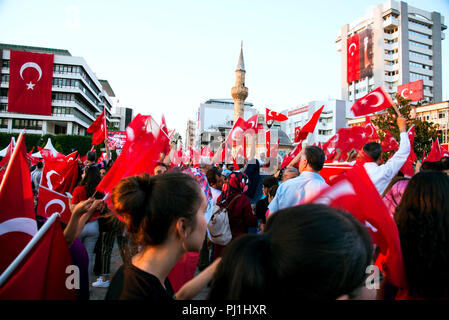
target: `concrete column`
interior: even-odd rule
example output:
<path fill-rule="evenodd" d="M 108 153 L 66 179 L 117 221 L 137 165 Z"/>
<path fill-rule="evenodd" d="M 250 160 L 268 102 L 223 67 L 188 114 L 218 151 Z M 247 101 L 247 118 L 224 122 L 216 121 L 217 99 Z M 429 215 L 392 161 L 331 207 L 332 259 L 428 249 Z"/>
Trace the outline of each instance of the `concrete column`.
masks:
<path fill-rule="evenodd" d="M 433 74 L 433 103 L 442 102 L 442 54 L 441 39 L 442 35 L 441 26 L 441 17 L 440 13 L 436 12 L 432 12 L 432 20 L 433 22 L 432 33 L 433 69 L 432 68 Z"/>
<path fill-rule="evenodd" d="M 72 122 L 67 122 L 67 129 L 66 134 L 71 135 L 73 134 L 73 126 Z"/>
<path fill-rule="evenodd" d="M 42 132 L 44 136 L 46 134 L 50 132 L 47 131 L 47 121 L 44 120 L 42 126 Z"/>
<path fill-rule="evenodd" d="M 8 128 L 8 133 L 12 133 L 13 119 L 8 119 L 8 125 L 7 130 Z"/>
<path fill-rule="evenodd" d="M 400 75 L 401 83 L 402 84 L 410 82 L 409 59 L 409 46 L 408 23 L 408 6 L 406 2 L 401 1 L 400 11 L 400 15 L 399 20 L 400 18 L 399 37 L 399 64 L 400 68 L 399 69 L 401 73 Z"/>

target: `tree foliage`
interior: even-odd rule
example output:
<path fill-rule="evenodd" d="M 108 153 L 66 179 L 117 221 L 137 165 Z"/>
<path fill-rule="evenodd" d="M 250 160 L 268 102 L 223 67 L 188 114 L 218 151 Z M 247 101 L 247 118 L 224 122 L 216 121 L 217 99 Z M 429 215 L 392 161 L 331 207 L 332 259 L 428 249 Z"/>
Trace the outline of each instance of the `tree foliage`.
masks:
<path fill-rule="evenodd" d="M 410 101 L 405 99 L 400 95 L 396 95 L 397 105 L 400 113 L 407 121 L 407 128 L 410 128 L 414 123 L 415 127 L 414 152 L 420 160 L 424 152 L 428 154 L 431 148 L 432 140 L 438 138 L 441 142 L 441 131 L 439 131 L 439 125 L 429 121 L 424 121 L 418 118 L 412 119 L 410 115 L 412 108 Z M 383 139 L 385 135 L 385 130 L 389 130 L 394 138 L 399 142 L 400 139 L 399 130 L 396 122 L 397 116 L 396 112 L 393 107 L 389 107 L 384 113 L 378 114 L 372 117 L 371 121 L 378 129 L 378 133 L 381 139 Z M 393 152 L 388 152 L 383 155 L 385 160 L 388 159 Z M 418 102 L 417 106 L 421 106 L 422 102 Z"/>

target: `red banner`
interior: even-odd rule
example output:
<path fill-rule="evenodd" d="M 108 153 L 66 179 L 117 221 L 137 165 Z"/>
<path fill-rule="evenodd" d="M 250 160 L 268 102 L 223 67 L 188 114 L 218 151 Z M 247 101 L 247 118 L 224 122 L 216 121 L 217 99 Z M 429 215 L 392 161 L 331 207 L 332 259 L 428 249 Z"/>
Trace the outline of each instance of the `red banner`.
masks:
<path fill-rule="evenodd" d="M 10 62 L 10 71 L 8 101 L 8 112 L 26 113 L 30 114 L 51 115 L 51 95 L 53 75 L 53 65 L 54 55 L 47 54 L 17 51 L 11 51 Z"/>
<path fill-rule="evenodd" d="M 416 81 L 404 84 L 397 87 L 397 93 L 403 97 L 404 98 L 413 101 L 418 101 L 423 99 L 423 80 L 419 80 L 417 81 Z"/>
<path fill-rule="evenodd" d="M 377 88 L 361 98 L 355 102 L 351 108 L 351 110 L 356 117 L 365 115 L 380 111 L 392 106 L 394 103 L 389 95 L 382 87 Z"/>
<path fill-rule="evenodd" d="M 347 39 L 347 83 L 360 79 L 360 62 L 359 35 L 355 33 L 355 35 Z"/>

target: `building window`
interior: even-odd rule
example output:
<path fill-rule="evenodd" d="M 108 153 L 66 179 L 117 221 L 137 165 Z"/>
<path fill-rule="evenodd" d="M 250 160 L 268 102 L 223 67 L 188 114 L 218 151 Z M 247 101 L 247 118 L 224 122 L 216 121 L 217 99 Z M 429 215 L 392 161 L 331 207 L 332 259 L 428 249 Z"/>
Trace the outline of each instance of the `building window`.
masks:
<path fill-rule="evenodd" d="M 420 22 L 412 20 L 407 21 L 409 22 L 409 24 L 425 28 L 430 29 L 431 29 L 431 26 L 427 24 Z"/>
<path fill-rule="evenodd" d="M 5 84 L 9 83 L 9 76 L 8 74 L 5 74 L 1 75 L 1 83 L 5 83 Z"/>
<path fill-rule="evenodd" d="M 1 120 L 0 118 L 0 128 L 8 128 L 8 119 L 6 119 L 2 118 Z"/>
<path fill-rule="evenodd" d="M 422 48 L 431 50 L 433 48 L 430 45 L 424 44 L 411 40 L 409 40 L 409 44 L 413 46 L 421 47 Z"/>
<path fill-rule="evenodd" d="M 425 75 L 415 73 L 411 72 L 410 73 L 410 78 L 417 80 L 427 80 L 431 81 L 432 79 L 432 77 Z"/>
<path fill-rule="evenodd" d="M 431 56 L 423 54 L 418 53 L 413 51 L 411 51 L 409 52 L 410 56 L 413 56 L 421 59 L 428 60 L 432 60 Z"/>
<path fill-rule="evenodd" d="M 13 122 L 13 128 L 18 129 L 24 129 L 37 130 L 41 130 L 42 128 L 42 122 L 41 120 L 23 119 L 14 119 Z"/>
<path fill-rule="evenodd" d="M 431 39 L 431 37 L 432 36 L 421 33 L 415 31 L 409 30 L 409 36 L 415 36 L 420 37 L 426 39 Z"/>

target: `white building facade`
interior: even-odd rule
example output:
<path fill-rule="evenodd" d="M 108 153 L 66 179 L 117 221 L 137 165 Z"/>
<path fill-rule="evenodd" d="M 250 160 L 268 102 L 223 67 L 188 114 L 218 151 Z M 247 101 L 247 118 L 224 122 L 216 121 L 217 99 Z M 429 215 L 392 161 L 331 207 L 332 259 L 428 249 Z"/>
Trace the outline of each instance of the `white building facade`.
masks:
<path fill-rule="evenodd" d="M 346 118 L 352 103 L 352 102 L 335 99 L 312 101 L 307 104 L 287 111 L 282 112 L 287 115 L 289 119 L 281 123 L 281 128 L 293 142 L 295 138 L 295 128 L 299 126 L 302 128 L 311 118 L 314 112 L 320 109 L 324 104 L 324 107 L 316 127 L 313 133 L 309 134 L 305 142 L 308 146 L 309 145 L 327 142 L 339 129 L 347 126 Z"/>
<path fill-rule="evenodd" d="M 442 53 L 441 44 L 445 37 L 443 31 L 447 29 L 444 23 L 444 18 L 439 12 L 429 12 L 410 6 L 406 2 L 390 0 L 377 6 L 371 10 L 364 16 L 342 27 L 336 39 L 337 51 L 341 53 L 341 96 L 343 100 L 355 101 L 381 85 L 393 96 L 396 94 L 398 85 L 423 79 L 423 100 L 429 103 L 442 102 Z M 372 43 L 368 45 L 368 49 L 372 45 L 372 73 L 368 76 L 362 77 L 358 80 L 347 82 L 347 74 L 348 68 L 347 63 L 348 51 L 352 48 L 347 48 L 347 41 L 351 36 L 364 31 L 370 33 Z"/>
<path fill-rule="evenodd" d="M 28 133 L 41 134 L 65 134 L 86 135 L 86 130 L 102 111 L 104 106 L 106 111 L 107 123 L 111 122 L 111 110 L 114 102 L 103 88 L 99 80 L 83 58 L 71 56 L 68 50 L 0 44 L 0 71 L 1 76 L 0 97 L 0 132 L 14 133 L 26 129 Z M 8 97 L 10 54 L 11 50 L 34 52 L 41 53 L 54 54 L 52 97 L 52 116 L 8 112 Z"/>

